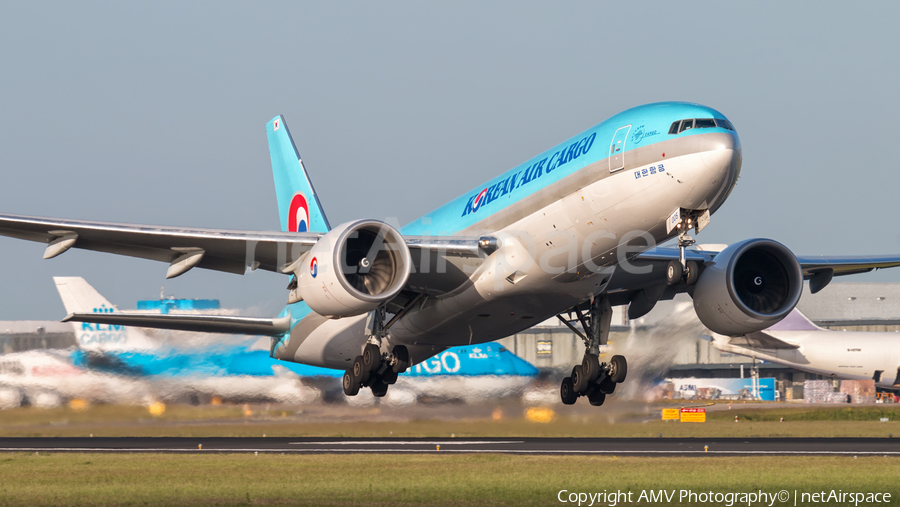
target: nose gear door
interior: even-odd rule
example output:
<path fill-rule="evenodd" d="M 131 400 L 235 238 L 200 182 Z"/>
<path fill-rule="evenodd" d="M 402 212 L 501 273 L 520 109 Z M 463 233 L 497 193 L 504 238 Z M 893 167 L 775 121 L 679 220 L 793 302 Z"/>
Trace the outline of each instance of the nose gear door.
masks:
<path fill-rule="evenodd" d="M 610 172 L 615 172 L 624 168 L 625 166 L 625 160 L 624 156 L 625 152 L 625 146 L 627 141 L 627 137 L 631 129 L 632 125 L 628 125 L 618 128 L 611 142 L 609 153 L 609 160 Z"/>

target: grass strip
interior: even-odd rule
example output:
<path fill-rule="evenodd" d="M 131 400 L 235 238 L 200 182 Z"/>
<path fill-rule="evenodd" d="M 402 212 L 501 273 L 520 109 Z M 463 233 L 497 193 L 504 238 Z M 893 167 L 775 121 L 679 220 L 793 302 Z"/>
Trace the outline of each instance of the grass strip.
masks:
<path fill-rule="evenodd" d="M 619 504 L 637 504 L 641 490 L 716 492 L 794 491 L 813 492 L 833 490 L 892 493 L 893 505 L 900 496 L 900 486 L 895 480 L 900 468 L 898 458 L 882 457 L 735 457 L 665 458 L 555 456 L 457 455 L 315 455 L 245 454 L 215 455 L 14 453 L 0 455 L 0 505 L 51 505 L 55 506 L 118 505 L 295 505 L 340 506 L 385 505 L 465 506 L 512 505 L 518 506 L 559 504 L 557 496 L 562 489 L 574 492 L 632 491 L 632 501 Z"/>

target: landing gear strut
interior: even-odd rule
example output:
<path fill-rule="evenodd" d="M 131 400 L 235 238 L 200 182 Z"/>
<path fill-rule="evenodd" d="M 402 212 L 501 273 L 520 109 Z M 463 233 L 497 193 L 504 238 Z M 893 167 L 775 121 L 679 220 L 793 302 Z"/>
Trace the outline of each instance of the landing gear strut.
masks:
<path fill-rule="evenodd" d="M 667 267 L 667 281 L 668 285 L 674 285 L 683 281 L 686 285 L 690 286 L 695 284 L 699 276 L 699 265 L 694 261 L 686 261 L 686 249 L 696 243 L 695 241 L 688 233 L 693 227 L 698 233 L 709 221 L 709 211 L 705 210 L 698 215 L 696 211 L 692 212 L 681 211 L 685 213 L 679 220 L 676 225 L 678 232 L 679 261 L 671 260 Z"/>
<path fill-rule="evenodd" d="M 395 345 L 389 353 L 382 353 L 383 339 L 387 334 L 387 330 L 396 319 L 385 325 L 385 309 L 381 307 L 370 313 L 366 326 L 366 332 L 368 338 L 361 355 L 355 357 L 351 367 L 344 374 L 342 384 L 344 392 L 348 397 L 357 395 L 361 387 L 369 387 L 375 397 L 382 397 L 386 395 L 389 386 L 395 383 L 399 374 L 404 372 L 409 366 L 409 356 L 408 349 L 402 345 Z"/>
<path fill-rule="evenodd" d="M 614 393 L 616 384 L 623 382 L 627 374 L 627 363 L 623 355 L 614 355 L 608 363 L 599 361 L 600 345 L 607 345 L 612 312 L 608 298 L 604 295 L 591 300 L 589 313 L 586 317 L 577 305 L 569 313 L 575 313 L 585 333 L 582 333 L 561 315 L 557 316 L 565 325 L 582 338 L 585 344 L 585 353 L 581 364 L 574 367 L 571 376 L 564 378 L 560 388 L 560 396 L 563 403 L 569 405 L 574 404 L 580 396 L 586 396 L 592 406 L 601 406 L 605 401 L 606 395 Z"/>

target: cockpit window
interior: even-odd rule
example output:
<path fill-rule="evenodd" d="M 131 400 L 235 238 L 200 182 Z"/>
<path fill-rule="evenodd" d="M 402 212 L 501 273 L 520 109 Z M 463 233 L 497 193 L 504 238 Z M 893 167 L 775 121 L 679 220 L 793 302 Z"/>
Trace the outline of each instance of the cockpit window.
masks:
<path fill-rule="evenodd" d="M 734 129 L 732 125 L 728 120 L 722 119 L 715 119 L 715 121 L 718 127 L 726 129 L 731 130 L 733 131 Z"/>
<path fill-rule="evenodd" d="M 669 134 L 678 134 L 692 128 L 722 128 L 730 130 L 734 130 L 734 128 L 729 121 L 722 119 L 686 119 L 672 123 L 669 130 Z"/>

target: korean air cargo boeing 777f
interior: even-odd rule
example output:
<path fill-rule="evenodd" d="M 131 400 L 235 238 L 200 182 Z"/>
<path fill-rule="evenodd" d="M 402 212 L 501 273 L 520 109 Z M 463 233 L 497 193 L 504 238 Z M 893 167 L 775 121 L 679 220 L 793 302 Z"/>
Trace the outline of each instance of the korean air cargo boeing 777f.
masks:
<path fill-rule="evenodd" d="M 399 229 L 378 220 L 364 219 L 331 226 L 281 115 L 266 124 L 282 232 L 264 232 L 178 228 L 0 215 L 0 235 L 49 243 L 43 257 L 51 258 L 75 247 L 168 262 L 167 277 L 178 276 L 195 267 L 238 273 L 259 268 L 290 276 L 287 306 L 277 318 L 109 313 L 74 313 L 66 320 L 105 324 L 271 336 L 272 358 L 343 370 L 343 391 L 352 397 L 364 386 L 383 397 L 400 372 L 453 346 L 476 344 L 508 336 L 556 315 L 585 342 L 585 357 L 561 383 L 562 403 L 574 404 L 581 395 L 597 406 L 626 378 L 627 362 L 621 355 L 600 363 L 598 350 L 607 342 L 612 306 L 625 304 L 632 319 L 648 313 L 658 301 L 684 291 L 692 295 L 697 316 L 713 332 L 731 337 L 759 331 L 783 319 L 797 304 L 805 278 L 816 292 L 835 276 L 900 265 L 900 256 L 848 258 L 798 257 L 777 241 L 750 238 L 717 252 L 687 249 L 732 191 L 741 170 L 741 145 L 734 127 L 721 112 L 699 104 L 664 102 L 631 108 L 541 153 Z M 655 244 L 677 238 L 677 248 L 655 248 Z"/>

